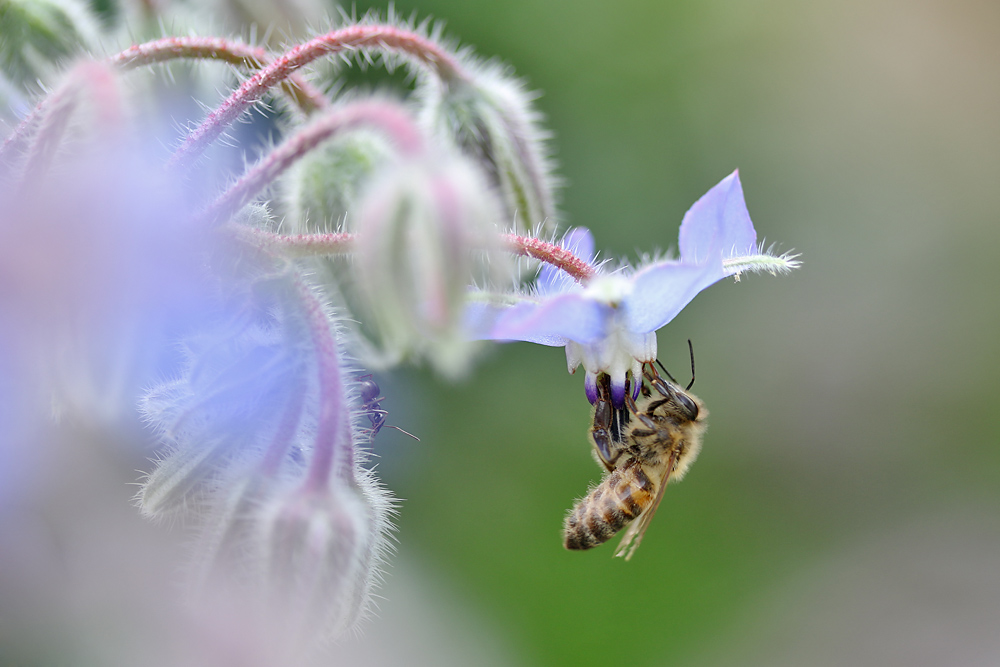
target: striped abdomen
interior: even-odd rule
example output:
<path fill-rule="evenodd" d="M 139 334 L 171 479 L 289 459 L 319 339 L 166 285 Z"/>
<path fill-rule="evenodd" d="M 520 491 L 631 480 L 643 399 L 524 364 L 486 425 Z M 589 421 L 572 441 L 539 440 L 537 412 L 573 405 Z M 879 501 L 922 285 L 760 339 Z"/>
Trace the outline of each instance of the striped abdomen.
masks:
<path fill-rule="evenodd" d="M 567 549 L 580 550 L 592 548 L 605 542 L 638 516 L 654 502 L 656 487 L 635 459 L 631 459 L 612 472 L 586 497 L 578 501 L 565 520 L 564 529 L 564 545 Z"/>

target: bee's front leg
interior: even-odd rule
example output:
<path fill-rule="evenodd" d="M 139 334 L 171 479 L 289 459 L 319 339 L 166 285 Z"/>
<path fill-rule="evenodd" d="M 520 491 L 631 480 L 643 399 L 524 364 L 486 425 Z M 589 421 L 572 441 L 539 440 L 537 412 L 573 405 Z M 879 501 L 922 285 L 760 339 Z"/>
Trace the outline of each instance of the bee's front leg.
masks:
<path fill-rule="evenodd" d="M 624 450 L 622 443 L 623 435 L 622 411 L 615 409 L 612 402 L 609 376 L 603 373 L 598 379 L 598 398 L 594 407 L 593 425 L 590 430 L 590 434 L 596 456 L 609 472 L 616 468 L 616 463 L 621 456 Z"/>

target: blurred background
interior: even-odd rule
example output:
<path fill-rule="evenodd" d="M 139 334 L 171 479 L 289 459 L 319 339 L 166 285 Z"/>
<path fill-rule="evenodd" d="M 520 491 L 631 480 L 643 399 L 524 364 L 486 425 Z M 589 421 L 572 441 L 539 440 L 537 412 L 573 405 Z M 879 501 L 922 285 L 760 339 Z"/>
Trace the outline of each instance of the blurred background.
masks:
<path fill-rule="evenodd" d="M 1000 283 L 993 270 L 1000 253 L 1000 4 L 973 0 L 802 2 L 775 0 L 574 2 L 397 0 L 398 11 L 447 19 L 447 33 L 511 64 L 541 95 L 565 187 L 561 195 L 566 224 L 589 226 L 606 256 L 636 258 L 637 251 L 675 246 L 679 221 L 692 202 L 737 167 L 759 236 L 802 253 L 803 268 L 788 277 L 753 276 L 703 291 L 659 336 L 660 357 L 676 376 L 687 377 L 687 337 L 695 343 L 698 394 L 712 412 L 702 455 L 684 482 L 670 488 L 639 552 L 628 564 L 612 557 L 611 544 L 583 554 L 560 547 L 561 517 L 600 475 L 587 449 L 588 410 L 580 376 L 566 375 L 563 351 L 522 344 L 498 346 L 466 384 L 450 387 L 417 373 L 382 380 L 391 421 L 422 436 L 418 444 L 386 429 L 378 437 L 381 476 L 401 496 L 400 553 L 386 586 L 383 616 L 365 634 L 374 643 L 402 629 L 435 639 L 421 645 L 431 664 L 584 665 L 1000 665 L 1000 345 Z M 447 618 L 431 630 L 415 632 L 438 604 Z M 431 647 L 448 644 L 465 648 L 436 655 Z"/>
<path fill-rule="evenodd" d="M 562 518 L 576 499 L 601 477 L 587 444 L 590 411 L 581 376 L 566 374 L 564 351 L 525 344 L 495 345 L 475 373 L 458 386 L 416 369 L 378 376 L 390 422 L 420 436 L 418 443 L 386 427 L 374 442 L 382 480 L 400 497 L 399 550 L 387 575 L 378 614 L 360 636 L 331 651 L 327 665 L 1000 665 L 1000 283 L 992 270 L 1000 257 L 1000 5 L 985 0 L 395 1 L 396 11 L 445 20 L 448 33 L 485 57 L 500 57 L 540 93 L 565 187 L 561 191 L 565 225 L 591 228 L 604 257 L 673 247 L 686 208 L 736 167 L 759 235 L 801 255 L 803 267 L 788 277 L 751 276 L 711 287 L 659 334 L 660 358 L 679 378 L 687 378 L 687 338 L 693 339 L 698 369 L 694 390 L 711 412 L 703 453 L 684 482 L 670 488 L 637 556 L 630 562 L 612 558 L 613 545 L 572 554 L 561 547 Z M 81 509 L 91 521 L 71 525 L 79 560 L 65 570 L 89 581 L 94 590 L 74 590 L 64 612 L 78 617 L 93 612 L 93 599 L 126 593 L 154 565 L 164 575 L 164 591 L 180 547 L 143 522 L 128 504 L 133 479 L 108 479 L 109 496 Z M 162 562 L 143 562 L 111 537 L 124 522 L 151 543 L 163 540 Z M 72 480 L 52 488 L 50 503 L 72 503 Z M 127 617 L 107 641 L 138 642 Z M 126 583 L 118 594 L 103 590 L 102 576 Z M 356 2 L 357 14 L 385 5 Z"/>

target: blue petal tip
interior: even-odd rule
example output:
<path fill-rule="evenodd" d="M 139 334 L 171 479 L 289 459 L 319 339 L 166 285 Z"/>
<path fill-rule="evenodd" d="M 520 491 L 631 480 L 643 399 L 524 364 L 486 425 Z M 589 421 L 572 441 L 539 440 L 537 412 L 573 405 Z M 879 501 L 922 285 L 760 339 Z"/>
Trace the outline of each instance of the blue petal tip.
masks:
<path fill-rule="evenodd" d="M 623 408 L 625 404 L 624 400 L 626 392 L 624 377 L 612 377 L 611 384 L 612 405 L 617 409 Z"/>
<path fill-rule="evenodd" d="M 592 373 L 587 373 L 585 379 L 585 391 L 588 400 L 592 405 L 596 403 L 598 396 L 598 392 L 596 380 L 596 374 Z"/>

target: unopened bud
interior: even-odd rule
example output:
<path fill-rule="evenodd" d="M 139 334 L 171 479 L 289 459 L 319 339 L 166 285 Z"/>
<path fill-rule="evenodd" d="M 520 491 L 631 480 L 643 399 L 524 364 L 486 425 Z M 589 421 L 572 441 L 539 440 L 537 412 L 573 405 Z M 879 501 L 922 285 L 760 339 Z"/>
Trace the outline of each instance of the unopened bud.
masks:
<path fill-rule="evenodd" d="M 281 635 L 290 638 L 336 637 L 353 626 L 360 616 L 375 578 L 376 548 L 380 539 L 373 509 L 360 491 L 337 483 L 327 493 L 297 492 L 289 497 L 276 500 L 263 509 L 260 520 L 261 573 L 266 587 L 264 601 L 276 612 L 275 621 L 282 624 Z"/>
<path fill-rule="evenodd" d="M 524 89 L 523 84 L 498 65 L 473 63 L 468 66 L 470 80 L 457 79 L 444 84 L 429 80 L 420 92 L 424 102 L 422 116 L 431 131 L 445 137 L 478 163 L 502 197 L 504 206 L 504 221 L 507 226 L 516 225 L 517 231 L 553 231 L 558 221 L 555 206 L 553 167 L 545 144 L 548 135 L 540 126 L 540 115 L 532 106 L 533 96 Z"/>
<path fill-rule="evenodd" d="M 403 161 L 384 173 L 368 188 L 356 218 L 358 269 L 362 291 L 389 358 L 425 354 L 440 371 L 451 376 L 462 372 L 473 349 L 461 330 L 462 314 L 468 288 L 474 281 L 489 278 L 496 279 L 508 273 L 507 254 L 495 251 L 500 247 L 498 231 L 498 206 L 493 192 L 483 180 L 478 169 L 465 158 L 451 156 L 436 161 L 418 160 Z"/>
<path fill-rule="evenodd" d="M 257 321 L 236 318 L 186 340 L 186 349 L 189 361 L 180 378 L 154 386 L 139 405 L 148 424 L 160 432 L 166 448 L 155 468 L 145 479 L 136 501 L 145 515 L 155 517 L 196 506 L 205 494 L 214 492 L 221 474 L 229 468 L 254 465 L 262 459 L 279 426 L 289 401 L 302 389 L 302 367 L 295 348 L 289 349 L 281 321 L 269 318 Z"/>
<path fill-rule="evenodd" d="M 334 231 L 350 217 L 366 181 L 395 152 L 381 135 L 373 132 L 357 131 L 333 139 L 304 156 L 286 177 L 285 198 L 289 215 L 287 221 L 293 231 L 301 233 Z"/>

